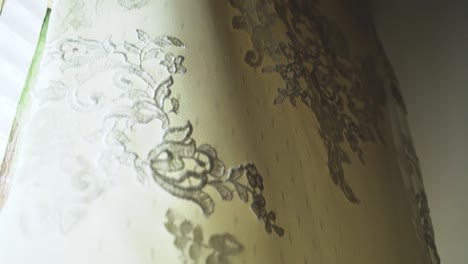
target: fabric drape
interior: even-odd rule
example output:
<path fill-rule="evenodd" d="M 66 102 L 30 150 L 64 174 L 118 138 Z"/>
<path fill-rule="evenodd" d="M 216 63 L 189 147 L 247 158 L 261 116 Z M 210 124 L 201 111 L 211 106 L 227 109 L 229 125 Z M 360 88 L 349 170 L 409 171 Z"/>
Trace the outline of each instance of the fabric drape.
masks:
<path fill-rule="evenodd" d="M 5 202 L 0 214 L 0 259 L 10 263 L 146 263 L 439 263 L 421 176 L 405 118 L 406 112 L 394 74 L 363 6 L 352 5 L 346 1 L 260 0 L 187 1 L 181 0 L 57 0 L 45 22 L 44 33 L 32 69 L 1 176 L 4 187 Z"/>

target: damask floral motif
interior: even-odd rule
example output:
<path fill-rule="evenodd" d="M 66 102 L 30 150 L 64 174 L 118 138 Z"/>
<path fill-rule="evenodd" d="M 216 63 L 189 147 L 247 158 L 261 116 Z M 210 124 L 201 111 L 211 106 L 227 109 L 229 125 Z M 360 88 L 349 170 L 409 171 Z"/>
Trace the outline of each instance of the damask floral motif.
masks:
<path fill-rule="evenodd" d="M 118 0 L 118 2 L 121 6 L 126 8 L 130 10 L 131 9 L 140 8 L 147 4 L 147 0 Z"/>
<path fill-rule="evenodd" d="M 391 101 L 391 108 L 392 126 L 394 129 L 394 138 L 400 170 L 406 190 L 408 203 L 411 206 L 413 225 L 418 235 L 419 241 L 426 247 L 430 263 L 437 264 L 441 263 L 440 257 L 437 250 L 435 242 L 435 236 L 426 195 L 424 188 L 423 180 L 416 151 L 412 142 L 411 137 L 406 118 L 406 109 L 402 97 L 398 96 L 400 94 L 396 78 L 391 68 L 387 68 L 387 73 L 391 81 L 390 91 L 392 95 Z M 387 58 L 381 53 L 383 59 L 387 62 Z"/>
<path fill-rule="evenodd" d="M 277 89 L 279 94 L 274 100 L 274 104 L 280 104 L 288 100 L 295 108 L 299 101 L 314 113 L 319 125 L 320 134 L 328 151 L 328 169 L 334 184 L 340 187 L 350 202 L 358 203 L 358 199 L 345 179 L 343 163 L 351 163 L 351 159 L 345 151 L 343 143 L 347 142 L 351 150 L 364 162 L 363 151 L 360 145 L 364 142 L 374 141 L 377 135 L 382 140 L 378 128 L 378 120 L 383 117 L 380 107 L 384 102 L 384 92 L 381 88 L 382 82 L 376 74 L 372 60 L 363 60 L 357 64 L 348 60 L 349 53 L 345 40 L 336 24 L 325 17 L 316 9 L 314 1 L 254 0 L 229 0 L 230 4 L 242 14 L 233 18 L 232 23 L 234 28 L 249 32 L 254 49 L 246 53 L 245 62 L 253 67 L 261 67 L 264 63 L 265 54 L 269 56 L 275 65 L 263 66 L 263 72 L 277 73 L 284 81 L 285 87 Z M 284 29 L 287 41 L 271 38 L 273 31 L 279 27 Z M 269 19 L 259 19 L 266 16 Z"/>
<path fill-rule="evenodd" d="M 232 261 L 237 255 L 241 254 L 244 248 L 242 244 L 237 240 L 235 236 L 229 233 L 211 235 L 206 243 L 204 233 L 200 225 L 195 226 L 188 220 L 181 219 L 170 209 L 166 212 L 167 221 L 165 225 L 168 232 L 169 232 L 175 237 L 173 245 L 181 251 L 181 260 L 185 263 L 200 263 L 200 260 L 205 259 L 202 263 L 211 264 L 226 264 L 235 263 Z"/>
<path fill-rule="evenodd" d="M 107 180 L 99 175 L 105 174 L 100 171 L 100 167 L 90 162 L 83 157 L 77 157 L 77 162 L 81 168 L 71 175 L 70 184 L 71 191 L 66 193 L 60 203 L 60 204 L 56 210 L 58 213 L 56 217 L 60 224 L 61 231 L 65 233 L 71 230 L 87 213 L 87 206 L 90 201 L 94 201 L 101 195 L 104 189 Z M 36 218 L 30 217 L 28 220 Z"/>
<path fill-rule="evenodd" d="M 440 264 L 441 262 L 440 257 L 439 257 L 435 243 L 435 237 L 431 219 L 430 212 L 426 195 L 427 194 L 423 191 L 416 194 L 416 198 L 419 210 L 420 223 L 421 223 L 423 230 L 423 235 L 427 246 L 428 252 L 431 258 L 433 258 L 436 264 Z"/>
<path fill-rule="evenodd" d="M 81 38 L 64 40 L 59 46 L 57 53 L 63 61 L 61 68 L 64 71 L 74 69 L 77 84 L 68 97 L 76 98 L 70 102 L 80 101 L 76 97 L 87 97 L 82 95 L 82 84 L 94 76 L 104 71 L 115 71 L 114 84 L 119 95 L 111 100 L 111 109 L 105 119 L 105 124 L 101 132 L 109 146 L 119 145 L 121 151 L 115 153 L 117 159 L 124 160 L 133 167 L 138 175 L 143 178 L 151 177 L 159 186 L 174 196 L 197 204 L 207 216 L 211 215 L 215 209 L 214 199 L 208 190 L 215 190 L 223 200 L 231 201 L 236 193 L 241 201 L 247 203 L 251 197 L 251 208 L 259 220 L 264 222 L 266 231 L 270 233 L 274 232 L 279 236 L 283 236 L 284 230 L 276 224 L 276 214 L 266 209 L 266 203 L 263 193 L 263 177 L 259 174 L 255 165 L 249 163 L 228 169 L 219 158 L 216 150 L 208 144 L 199 145 L 192 137 L 193 127 L 189 121 L 184 125 L 172 125 L 172 116 L 178 112 L 179 101 L 171 96 L 171 87 L 173 83 L 173 74 L 182 74 L 186 72 L 183 62 L 183 57 L 164 50 L 165 47 L 184 48 L 184 44 L 177 38 L 166 36 L 153 38 L 141 30 L 137 30 L 138 41 L 134 43 L 124 42 L 118 45 L 109 38 L 103 42 Z M 148 151 L 134 149 L 132 135 L 135 129 L 142 129 L 153 133 L 156 139 L 149 140 L 148 144 L 155 142 Z M 88 109 L 99 105 L 103 100 L 96 91 L 86 91 L 88 98 L 94 98 L 94 104 L 88 104 Z M 153 130 L 155 125 L 160 127 L 161 133 Z M 57 87 L 51 87 L 47 90 L 57 91 Z M 56 85 L 55 81 L 50 85 Z M 163 135 L 159 139 L 158 134 Z M 62 89 L 58 89 L 63 94 Z"/>
<path fill-rule="evenodd" d="M 69 0 L 66 4 L 62 4 L 56 5 L 56 15 L 62 22 L 60 26 L 64 32 L 68 30 L 74 29 L 75 30 L 83 28 L 90 27 L 92 23 L 91 22 L 92 18 L 91 9 L 88 1 L 80 0 Z"/>
<path fill-rule="evenodd" d="M 232 168 L 226 173 L 225 165 L 218 157 L 215 149 L 207 144 L 196 146 L 196 142 L 191 137 L 192 127 L 189 122 L 185 127 L 169 128 L 164 137 L 164 142 L 156 147 L 149 155 L 154 180 L 162 187 L 177 197 L 193 201 L 199 205 L 208 216 L 214 212 L 214 202 L 211 196 L 205 191 L 209 185 L 216 190 L 223 200 L 232 200 L 236 192 L 239 198 L 247 204 L 250 195 L 252 199 L 251 208 L 259 219 L 264 221 L 266 232 L 271 233 L 273 229 L 278 236 L 284 235 L 284 230 L 275 224 L 275 213 L 266 209 L 266 202 L 262 194 L 263 190 L 263 178 L 257 171 L 255 165 L 247 164 Z M 242 182 L 242 178 L 245 174 L 248 184 Z"/>
<path fill-rule="evenodd" d="M 90 26 L 91 24 L 89 15 L 86 8 L 85 2 L 81 0 L 73 0 L 73 5 L 70 9 L 68 14 L 65 17 L 65 21 L 69 23 L 69 25 L 73 27 L 75 29 L 86 26 Z"/>
<path fill-rule="evenodd" d="M 413 224 L 418 235 L 419 241 L 423 243 L 427 250 L 429 261 L 433 264 L 440 264 L 441 260 L 435 242 L 435 236 L 430 213 L 428 202 L 424 188 L 423 179 L 416 150 L 413 144 L 406 117 L 407 109 L 400 91 L 399 84 L 395 73 L 387 57 L 381 44 L 379 44 L 378 49 L 380 58 L 384 63 L 384 68 L 386 75 L 390 82 L 389 93 L 392 96 L 389 98 L 390 112 L 392 119 L 391 124 L 394 130 L 393 136 L 401 174 L 408 197 L 408 201 L 411 207 L 412 211 Z M 373 30 L 375 34 L 375 28 Z"/>

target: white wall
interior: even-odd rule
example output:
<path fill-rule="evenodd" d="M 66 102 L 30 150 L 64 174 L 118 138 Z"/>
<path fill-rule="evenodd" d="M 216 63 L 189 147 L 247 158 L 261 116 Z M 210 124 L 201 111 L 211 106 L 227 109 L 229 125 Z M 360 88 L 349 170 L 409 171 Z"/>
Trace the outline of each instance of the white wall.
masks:
<path fill-rule="evenodd" d="M 457 264 L 468 263 L 468 54 L 468 2 L 456 0 L 436 1 L 394 0 L 372 0 L 371 5 L 378 33 L 400 81 L 401 89 L 409 111 L 408 117 L 414 141 L 419 157 L 431 211 L 439 253 L 444 264 Z"/>

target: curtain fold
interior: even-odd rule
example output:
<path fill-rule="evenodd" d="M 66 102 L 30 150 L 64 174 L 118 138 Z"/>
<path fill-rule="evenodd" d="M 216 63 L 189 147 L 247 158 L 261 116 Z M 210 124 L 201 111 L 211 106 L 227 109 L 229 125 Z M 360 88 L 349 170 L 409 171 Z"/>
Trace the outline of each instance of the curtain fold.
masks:
<path fill-rule="evenodd" d="M 7 199 L 0 213 L 0 258 L 10 263 L 208 263 L 439 263 L 427 202 L 417 160 L 405 119 L 405 109 L 394 73 L 376 36 L 371 20 L 363 8 L 353 8 L 347 1 L 257 0 L 191 1 L 125 0 L 58 0 L 46 20 L 36 59 L 32 66 L 17 119 L 17 127 L 0 175 Z"/>

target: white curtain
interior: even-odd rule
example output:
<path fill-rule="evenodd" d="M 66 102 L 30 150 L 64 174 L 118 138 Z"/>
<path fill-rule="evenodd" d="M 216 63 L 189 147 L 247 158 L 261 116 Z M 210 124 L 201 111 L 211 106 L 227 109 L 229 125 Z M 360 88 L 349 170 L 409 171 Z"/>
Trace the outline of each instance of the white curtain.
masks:
<path fill-rule="evenodd" d="M 342 0 L 313 1 L 301 0 L 59 0 L 46 17 L 31 72 L 17 116 L 7 158 L 0 168 L 0 262 L 11 264 L 146 264 L 335 263 L 360 264 L 427 263 L 440 264 L 418 163 L 405 120 L 406 109 L 398 89 L 398 83 L 365 10 Z"/>

